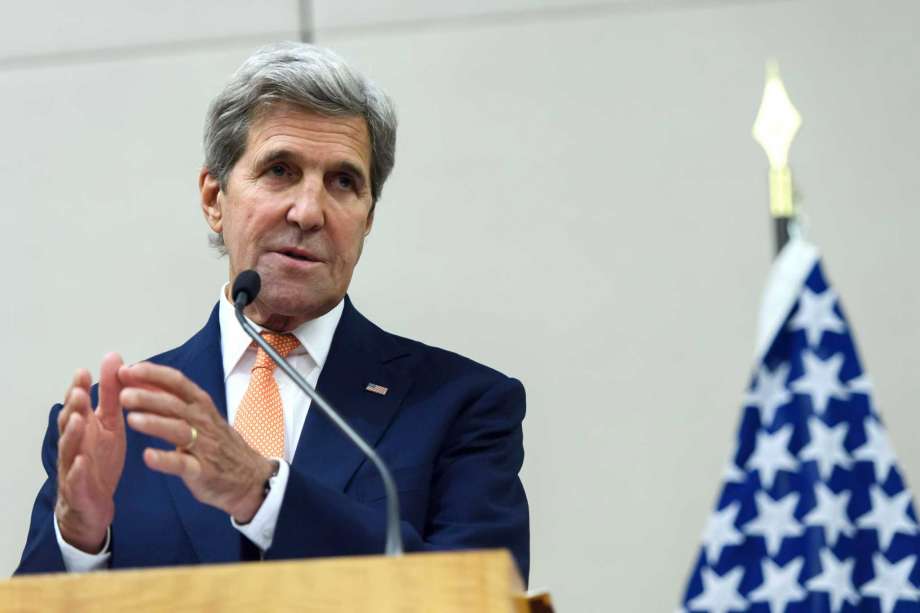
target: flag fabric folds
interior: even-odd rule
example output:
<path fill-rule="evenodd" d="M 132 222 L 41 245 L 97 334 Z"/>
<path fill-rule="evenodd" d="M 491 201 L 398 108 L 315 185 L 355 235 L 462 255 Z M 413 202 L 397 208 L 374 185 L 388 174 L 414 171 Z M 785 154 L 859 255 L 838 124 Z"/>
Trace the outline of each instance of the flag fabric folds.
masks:
<path fill-rule="evenodd" d="M 824 277 L 816 249 L 800 239 L 793 239 L 776 259 L 765 294 L 755 369 L 744 401 L 736 451 L 726 469 L 718 502 L 704 529 L 700 551 L 684 595 L 683 612 L 729 613 L 734 611 L 803 613 L 840 612 L 920 613 L 920 537 L 911 495 L 897 464 L 887 433 L 872 399 L 872 389 L 859 361 L 852 333 L 837 296 Z"/>

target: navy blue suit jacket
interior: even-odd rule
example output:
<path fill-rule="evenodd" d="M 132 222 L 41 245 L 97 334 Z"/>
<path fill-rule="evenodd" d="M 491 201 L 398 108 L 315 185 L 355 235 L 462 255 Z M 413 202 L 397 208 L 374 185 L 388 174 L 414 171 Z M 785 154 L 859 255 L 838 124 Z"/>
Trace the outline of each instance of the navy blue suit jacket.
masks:
<path fill-rule="evenodd" d="M 317 388 L 390 465 L 399 491 L 403 536 L 407 551 L 505 547 L 511 551 L 526 581 L 529 563 L 529 523 L 527 502 L 518 475 L 523 459 L 521 424 L 526 406 L 521 383 L 461 356 L 387 333 L 363 317 L 346 297 L 345 307 Z M 310 410 L 295 453 L 271 548 L 265 554 L 266 560 L 382 553 L 385 539 L 384 489 L 376 470 L 319 410 Z M 110 564 L 113 568 L 230 562 L 246 559 L 253 546 L 230 523 L 227 513 L 195 500 L 180 479 L 147 469 L 141 458 L 145 446 L 167 448 L 168 444 L 127 428 L 127 461 L 116 493 Z M 28 538 L 17 573 L 65 571 L 52 522 L 56 493 L 57 417 L 62 405 L 52 407 L 41 456 L 48 476 L 34 505 Z M 184 345 L 150 359 L 178 369 L 209 393 L 219 411 L 227 417 L 218 317 L 216 306 L 205 326 Z M 370 382 L 389 388 L 384 396 L 364 390 Z"/>

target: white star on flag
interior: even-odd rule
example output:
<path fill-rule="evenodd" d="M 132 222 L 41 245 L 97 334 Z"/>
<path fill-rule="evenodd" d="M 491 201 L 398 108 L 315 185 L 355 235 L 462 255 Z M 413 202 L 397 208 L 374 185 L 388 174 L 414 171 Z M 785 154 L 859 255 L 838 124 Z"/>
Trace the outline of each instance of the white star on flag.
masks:
<path fill-rule="evenodd" d="M 835 465 L 839 465 L 844 468 L 849 468 L 853 463 L 843 444 L 849 429 L 846 423 L 841 423 L 832 428 L 816 417 L 811 417 L 808 422 L 810 437 L 808 444 L 798 453 L 803 460 L 814 460 L 817 464 L 819 474 L 822 480 L 829 481 Z"/>
<path fill-rule="evenodd" d="M 770 372 L 766 366 L 762 366 L 758 371 L 753 389 L 747 393 L 745 401 L 746 405 L 757 407 L 760 412 L 762 425 L 765 429 L 770 427 L 774 420 L 777 409 L 790 401 L 793 397 L 786 384 L 790 369 L 789 363 L 783 363 L 774 372 Z"/>
<path fill-rule="evenodd" d="M 806 588 L 813 592 L 827 592 L 829 597 L 832 611 L 840 611 L 844 601 L 856 604 L 858 597 L 852 582 L 852 572 L 854 564 L 854 560 L 839 561 L 829 549 L 825 548 L 820 551 L 820 556 L 822 572 L 806 581 Z"/>
<path fill-rule="evenodd" d="M 813 353 L 806 350 L 803 354 L 803 361 L 805 372 L 802 377 L 792 382 L 790 387 L 793 391 L 810 396 L 816 413 L 823 414 L 826 410 L 831 397 L 841 400 L 848 400 L 848 392 L 846 388 L 840 381 L 839 374 L 844 362 L 844 355 L 840 353 L 834 355 L 827 360 L 822 360 Z"/>
<path fill-rule="evenodd" d="M 790 561 L 784 567 L 780 567 L 769 558 L 765 559 L 763 565 L 763 571 L 764 581 L 759 587 L 748 594 L 748 599 L 752 602 L 768 601 L 771 613 L 783 613 L 789 603 L 803 600 L 808 594 L 801 586 L 798 578 L 804 562 L 804 558 L 800 557 Z"/>
<path fill-rule="evenodd" d="M 762 613 L 856 613 L 920 613 L 920 520 L 891 445 L 893 432 L 885 429 L 874 401 L 871 379 L 865 373 L 841 303 L 823 273 L 817 248 L 793 236 L 774 262 L 761 306 L 754 366 L 749 375 L 731 460 L 722 471 L 722 484 L 715 509 L 705 526 L 681 604 L 687 613 L 735 613 L 739 610 Z"/>
<path fill-rule="evenodd" d="M 857 526 L 866 529 L 876 529 L 878 536 L 880 549 L 884 552 L 890 545 L 896 533 L 916 534 L 916 525 L 906 512 L 911 501 L 910 491 L 904 490 L 892 496 L 888 497 L 880 487 L 873 485 L 870 491 L 871 505 L 870 510 L 856 519 Z"/>
<path fill-rule="evenodd" d="M 745 537 L 734 527 L 741 505 L 737 502 L 712 514 L 707 522 L 702 538 L 708 562 L 711 566 L 716 566 L 724 546 L 741 544 Z"/>
<path fill-rule="evenodd" d="M 846 382 L 847 383 L 848 391 L 852 394 L 857 393 L 869 396 L 873 390 L 873 385 L 868 375 L 864 373 Z"/>
<path fill-rule="evenodd" d="M 733 483 L 744 483 L 748 475 L 740 468 L 737 465 L 734 461 L 730 461 L 723 470 L 723 478 L 726 482 Z"/>
<path fill-rule="evenodd" d="M 848 517 L 846 509 L 852 493 L 845 491 L 835 495 L 824 483 L 817 483 L 815 490 L 817 500 L 816 505 L 802 520 L 807 525 L 815 525 L 824 528 L 826 544 L 831 547 L 835 545 L 840 534 L 852 535 L 855 529 Z"/>
<path fill-rule="evenodd" d="M 789 424 L 772 435 L 762 431 L 757 432 L 756 446 L 747 463 L 748 470 L 758 470 L 764 489 L 771 489 L 777 472 L 782 469 L 792 472 L 796 470 L 798 466 L 796 459 L 788 450 L 788 445 L 793 432 L 793 425 Z"/>
<path fill-rule="evenodd" d="M 894 451 L 886 433 L 881 424 L 871 418 L 866 418 L 864 424 L 867 440 L 864 444 L 854 450 L 852 456 L 858 460 L 869 461 L 873 463 L 877 482 L 882 483 L 886 480 L 889 471 L 895 463 Z"/>
<path fill-rule="evenodd" d="M 793 516 L 799 500 L 799 493 L 790 493 L 776 502 L 766 493 L 758 490 L 755 494 L 755 502 L 758 514 L 742 528 L 748 534 L 761 536 L 765 539 L 768 555 L 775 556 L 779 551 L 783 540 L 787 537 L 801 536 L 804 532 L 804 526 Z"/>
<path fill-rule="evenodd" d="M 898 600 L 905 600 L 916 603 L 920 594 L 911 584 L 909 576 L 916 562 L 916 556 L 909 556 L 894 564 L 890 564 L 882 554 L 875 554 L 873 558 L 874 578 L 863 585 L 861 589 L 865 594 L 879 598 L 882 613 L 892 613 Z"/>
<path fill-rule="evenodd" d="M 828 289 L 820 294 L 816 294 L 806 287 L 801 294 L 801 299 L 798 311 L 790 321 L 790 330 L 805 330 L 808 345 L 812 347 L 818 346 L 825 331 L 840 333 L 846 332 L 846 326 L 843 320 L 833 311 L 837 298 L 833 290 Z"/>
<path fill-rule="evenodd" d="M 709 613 L 727 613 L 731 611 L 747 611 L 747 603 L 738 591 L 738 587 L 742 580 L 744 571 L 743 567 L 736 567 L 721 577 L 708 567 L 703 567 L 702 572 L 703 591 L 688 603 L 690 610 L 703 610 Z"/>

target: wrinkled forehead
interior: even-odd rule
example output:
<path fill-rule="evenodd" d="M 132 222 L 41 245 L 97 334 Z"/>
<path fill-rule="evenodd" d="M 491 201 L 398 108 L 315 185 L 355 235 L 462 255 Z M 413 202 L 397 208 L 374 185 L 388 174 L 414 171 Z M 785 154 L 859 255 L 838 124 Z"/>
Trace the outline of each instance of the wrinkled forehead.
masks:
<path fill-rule="evenodd" d="M 372 148 L 367 120 L 360 115 L 326 113 L 285 102 L 273 102 L 260 104 L 250 115 L 244 155 L 285 143 L 294 143 L 307 148 L 320 149 L 352 158 L 351 162 L 361 164 L 369 174 L 371 165 Z"/>

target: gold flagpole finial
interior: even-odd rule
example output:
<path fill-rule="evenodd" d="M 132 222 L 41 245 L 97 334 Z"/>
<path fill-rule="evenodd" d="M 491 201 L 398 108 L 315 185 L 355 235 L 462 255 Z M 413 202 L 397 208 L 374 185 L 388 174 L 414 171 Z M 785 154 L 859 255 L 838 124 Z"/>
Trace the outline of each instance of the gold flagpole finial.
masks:
<path fill-rule="evenodd" d="M 770 203 L 771 215 L 778 219 L 792 219 L 795 215 L 791 176 L 788 161 L 789 149 L 802 122 L 801 116 L 790 100 L 780 77 L 777 63 L 772 60 L 767 63 L 766 79 L 762 101 L 752 131 L 753 137 L 764 149 L 768 157 L 770 165 Z"/>

